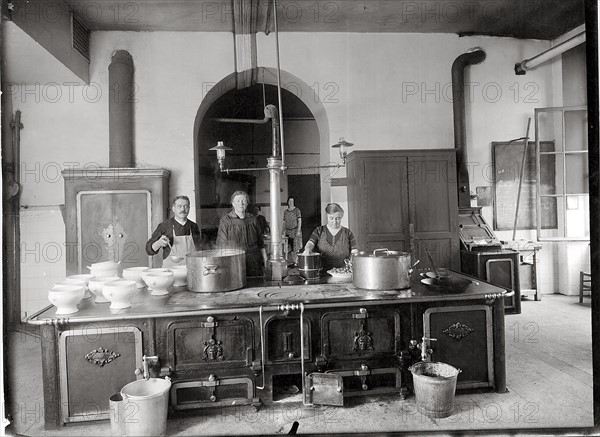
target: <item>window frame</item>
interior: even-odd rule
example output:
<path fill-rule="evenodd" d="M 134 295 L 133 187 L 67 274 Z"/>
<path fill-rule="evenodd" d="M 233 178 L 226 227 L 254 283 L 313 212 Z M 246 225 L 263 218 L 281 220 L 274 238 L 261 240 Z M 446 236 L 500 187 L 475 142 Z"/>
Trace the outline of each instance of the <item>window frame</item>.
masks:
<path fill-rule="evenodd" d="M 586 235 L 581 237 L 572 237 L 566 236 L 567 228 L 566 219 L 568 207 L 567 199 L 570 197 L 583 197 L 587 199 L 589 209 L 589 189 L 587 193 L 567 193 L 567 156 L 584 154 L 588 156 L 588 165 L 589 163 L 589 143 L 586 149 L 570 150 L 566 150 L 566 139 L 567 137 L 565 119 L 565 113 L 576 111 L 587 111 L 587 105 L 581 106 L 571 106 L 536 108 L 534 110 L 535 124 L 535 141 L 536 171 L 537 175 L 536 180 L 536 229 L 538 241 L 590 241 L 590 230 L 588 224 L 588 231 Z M 544 140 L 540 140 L 539 129 L 539 115 L 551 112 L 561 112 L 561 150 L 556 150 L 553 152 L 540 152 L 540 145 Z M 554 155 L 562 157 L 562 169 L 558 168 L 555 160 L 555 171 L 557 176 L 562 170 L 562 187 L 560 187 L 560 193 L 546 194 L 542 195 L 540 187 L 541 181 L 541 155 Z M 542 198 L 553 198 L 557 199 L 557 209 L 558 229 L 562 236 L 542 236 L 542 212 L 541 204 Z M 558 200 L 563 199 L 562 205 Z M 585 123 L 587 127 L 587 118 Z"/>

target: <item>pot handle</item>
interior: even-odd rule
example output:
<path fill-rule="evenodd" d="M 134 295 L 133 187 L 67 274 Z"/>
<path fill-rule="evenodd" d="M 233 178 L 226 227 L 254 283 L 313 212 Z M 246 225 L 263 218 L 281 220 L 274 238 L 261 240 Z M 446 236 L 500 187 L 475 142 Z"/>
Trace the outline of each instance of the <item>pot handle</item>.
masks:
<path fill-rule="evenodd" d="M 420 260 L 417 260 L 409 269 L 408 274 L 409 272 L 409 276 L 413 272 L 415 267 L 420 263 Z"/>
<path fill-rule="evenodd" d="M 387 248 L 383 248 L 381 249 L 377 249 L 373 250 L 373 257 L 376 257 L 376 252 L 381 251 L 386 251 L 386 255 L 389 251 Z"/>
<path fill-rule="evenodd" d="M 203 273 L 203 276 L 207 276 L 212 274 L 216 275 L 220 275 L 222 273 L 217 265 L 206 265 L 204 266 L 205 270 Z"/>

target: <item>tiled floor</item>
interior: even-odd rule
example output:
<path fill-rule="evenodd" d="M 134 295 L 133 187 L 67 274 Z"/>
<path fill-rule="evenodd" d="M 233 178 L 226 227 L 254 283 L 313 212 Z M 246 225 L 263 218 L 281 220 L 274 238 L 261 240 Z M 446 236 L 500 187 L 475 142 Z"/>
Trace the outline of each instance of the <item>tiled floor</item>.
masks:
<path fill-rule="evenodd" d="M 344 407 L 303 407 L 297 395 L 291 402 L 279 402 L 255 412 L 252 407 L 241 407 L 188 412 L 169 418 L 166 435 L 232 435 L 287 434 L 295 420 L 299 423 L 298 433 L 346 433 L 431 432 L 484 429 L 495 435 L 509 434 L 516 430 L 544 429 L 543 434 L 553 434 L 552 429 L 571 429 L 577 434 L 593 424 L 592 401 L 591 319 L 589 299 L 580 305 L 575 296 L 547 295 L 540 301 L 526 300 L 522 301 L 522 314 L 506 316 L 506 354 L 508 393 L 502 394 L 491 393 L 459 394 L 455 400 L 455 412 L 450 418 L 432 420 L 416 411 L 414 398 L 402 401 L 392 396 L 347 399 Z M 9 336 L 8 397 L 13 422 L 6 432 L 31 436 L 47 436 L 51 435 L 80 436 L 110 435 L 109 421 L 67 425 L 61 431 L 44 431 L 40 350 L 39 342 L 32 336 L 16 333 Z"/>

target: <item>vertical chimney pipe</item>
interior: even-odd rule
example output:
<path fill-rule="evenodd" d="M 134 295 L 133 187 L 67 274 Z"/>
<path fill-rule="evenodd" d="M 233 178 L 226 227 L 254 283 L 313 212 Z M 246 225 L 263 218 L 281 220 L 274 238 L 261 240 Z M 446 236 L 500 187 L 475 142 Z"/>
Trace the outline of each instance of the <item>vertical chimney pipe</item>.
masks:
<path fill-rule="evenodd" d="M 118 50 L 112 56 L 111 63 L 108 68 L 109 72 L 109 166 L 113 168 L 134 166 L 133 151 L 133 127 L 134 79 L 134 70 L 132 57 L 127 51 Z"/>
<path fill-rule="evenodd" d="M 459 208 L 466 208 L 470 207 L 470 193 L 469 176 L 467 164 L 468 160 L 467 155 L 466 130 L 465 114 L 464 69 L 467 65 L 479 64 L 485 60 L 486 56 L 485 52 L 478 48 L 460 55 L 456 58 L 452 65 L 451 71 L 452 79 L 453 110 L 454 120 L 454 136 L 457 164 L 458 198 Z"/>

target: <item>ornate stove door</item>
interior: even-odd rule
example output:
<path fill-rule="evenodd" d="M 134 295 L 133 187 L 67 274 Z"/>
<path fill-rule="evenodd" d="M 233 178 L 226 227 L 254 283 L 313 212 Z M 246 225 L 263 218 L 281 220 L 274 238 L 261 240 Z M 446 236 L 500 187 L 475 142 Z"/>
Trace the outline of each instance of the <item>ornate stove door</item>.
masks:
<path fill-rule="evenodd" d="M 79 272 L 88 273 L 87 267 L 93 263 L 110 260 L 121 261 L 121 268 L 150 265 L 150 259 L 145 252 L 145 244 L 150 235 L 151 205 L 150 192 L 145 190 L 131 190 L 127 191 L 82 191 L 77 194 L 78 239 L 79 243 L 78 252 Z"/>
<path fill-rule="evenodd" d="M 400 315 L 396 311 L 368 310 L 364 307 L 349 311 L 339 311 L 323 314 L 321 322 L 322 329 L 321 334 L 322 352 L 326 360 L 360 360 L 390 357 L 400 352 Z"/>

